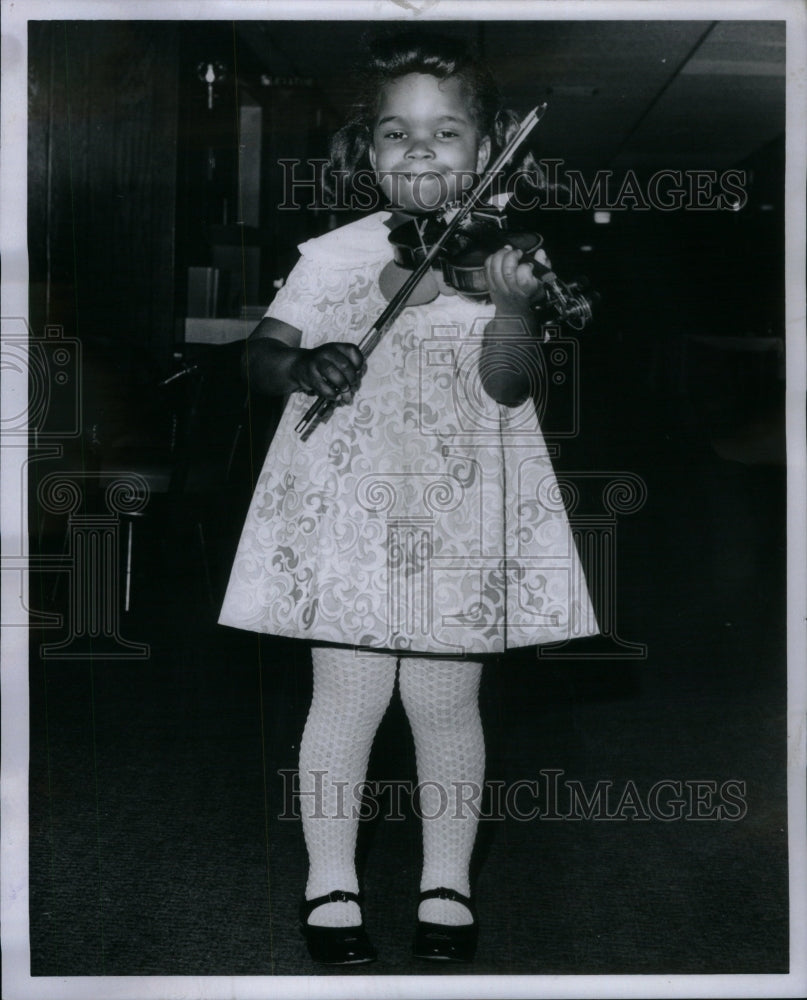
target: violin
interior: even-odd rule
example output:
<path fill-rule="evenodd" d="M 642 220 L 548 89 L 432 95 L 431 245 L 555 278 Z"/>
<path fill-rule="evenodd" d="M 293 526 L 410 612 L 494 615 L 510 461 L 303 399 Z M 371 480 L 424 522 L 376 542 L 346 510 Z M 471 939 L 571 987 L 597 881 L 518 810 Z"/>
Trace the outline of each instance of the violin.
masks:
<path fill-rule="evenodd" d="M 418 263 L 405 277 L 397 290 L 391 296 L 387 306 L 357 346 L 366 359 L 409 302 L 416 304 L 413 295 L 423 279 L 434 265 L 443 267 L 441 258 L 450 241 L 472 213 L 479 208 L 497 176 L 508 162 L 519 145 L 524 141 L 543 115 L 547 106 L 545 102 L 530 112 L 464 203 L 452 213 L 451 218 L 438 223 L 442 230 L 433 242 L 423 244 L 416 252 Z M 558 303 L 558 314 L 590 316 L 591 302 L 581 297 L 578 301 L 569 286 L 562 285 L 551 270 L 546 268 L 547 273 L 541 276 L 549 297 Z M 328 417 L 335 405 L 334 401 L 319 397 L 305 412 L 295 428 L 305 441 L 318 424 Z M 545 266 L 534 260 L 533 268 Z M 506 242 L 511 242 L 512 233 L 508 233 Z M 461 262 L 457 270 L 463 270 Z"/>
<path fill-rule="evenodd" d="M 441 272 L 444 283 L 466 298 L 479 301 L 488 297 L 485 263 L 492 254 L 507 246 L 519 251 L 544 286 L 547 295 L 539 304 L 542 311 L 542 324 L 562 322 L 580 331 L 591 319 L 598 296 L 588 290 L 584 278 L 568 283 L 561 282 L 552 269 L 534 257 L 543 244 L 543 237 L 538 233 L 510 228 L 504 210 L 487 207 L 469 213 L 448 239 L 443 242 L 441 252 L 432 258 L 431 269 Z M 383 270 L 380 281 L 382 291 L 389 299 L 400 284 L 404 274 L 419 267 L 444 231 L 453 208 L 449 207 L 431 216 L 410 219 L 396 227 L 388 238 L 394 250 L 393 262 Z M 424 304 L 434 300 L 439 292 L 438 283 L 427 273 L 409 298 L 409 305 Z"/>

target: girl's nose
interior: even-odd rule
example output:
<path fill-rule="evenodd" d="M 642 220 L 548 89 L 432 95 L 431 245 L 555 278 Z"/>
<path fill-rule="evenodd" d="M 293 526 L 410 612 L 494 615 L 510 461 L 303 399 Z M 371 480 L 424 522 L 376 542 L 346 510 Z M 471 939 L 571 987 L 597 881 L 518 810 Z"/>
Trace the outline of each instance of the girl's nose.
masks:
<path fill-rule="evenodd" d="M 407 150 L 406 157 L 414 159 L 430 159 L 434 157 L 434 153 L 429 143 L 423 139 L 414 139 Z"/>

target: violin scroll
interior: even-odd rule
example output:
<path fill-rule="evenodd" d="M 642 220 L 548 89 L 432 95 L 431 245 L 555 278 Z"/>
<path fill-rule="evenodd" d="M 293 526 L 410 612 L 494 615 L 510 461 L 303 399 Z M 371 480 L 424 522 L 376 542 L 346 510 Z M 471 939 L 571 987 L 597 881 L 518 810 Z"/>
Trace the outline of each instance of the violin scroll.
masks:
<path fill-rule="evenodd" d="M 599 294 L 589 288 L 587 279 L 579 278 L 567 283 L 562 282 L 550 269 L 535 261 L 532 269 L 543 282 L 546 290 L 546 296 L 541 305 L 544 315 L 543 326 L 556 322 L 563 323 L 576 331 L 581 331 L 592 321 L 594 308 L 600 300 Z M 548 272 L 542 275 L 538 269 Z"/>

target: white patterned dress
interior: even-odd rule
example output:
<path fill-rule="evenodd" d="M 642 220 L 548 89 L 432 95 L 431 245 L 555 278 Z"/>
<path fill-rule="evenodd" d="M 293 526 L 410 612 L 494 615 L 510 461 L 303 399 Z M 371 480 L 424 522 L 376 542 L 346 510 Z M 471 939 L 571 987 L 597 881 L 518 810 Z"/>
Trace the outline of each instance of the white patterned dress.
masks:
<path fill-rule="evenodd" d="M 339 407 L 303 443 L 293 430 L 312 398 L 297 392 L 289 399 L 259 477 L 240 540 L 220 618 L 221 624 L 266 633 L 369 648 L 459 656 L 490 653 L 595 634 L 598 630 L 561 495 L 531 399 L 514 409 L 496 403 L 482 389 L 477 369 L 482 335 L 494 307 L 442 294 L 431 304 L 405 308 L 368 359 L 367 370 L 352 403 Z M 387 304 L 379 290 L 378 276 L 392 255 L 385 213 L 378 213 L 300 246 L 301 258 L 266 314 L 302 330 L 302 347 L 311 348 L 329 341 L 359 342 Z"/>

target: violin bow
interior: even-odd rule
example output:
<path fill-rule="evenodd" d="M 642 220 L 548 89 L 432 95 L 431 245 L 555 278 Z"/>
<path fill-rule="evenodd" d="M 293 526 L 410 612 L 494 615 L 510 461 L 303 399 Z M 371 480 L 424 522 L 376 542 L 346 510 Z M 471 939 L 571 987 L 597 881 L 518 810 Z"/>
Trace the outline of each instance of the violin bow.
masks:
<path fill-rule="evenodd" d="M 541 119 L 547 108 L 547 103 L 543 103 L 532 110 L 524 119 L 516 132 L 484 175 L 475 189 L 449 222 L 438 240 L 434 243 L 417 268 L 413 271 L 357 346 L 366 359 L 404 308 L 413 291 L 448 241 L 464 220 L 481 201 L 498 173 L 504 168 L 511 157 Z M 306 440 L 317 426 L 330 415 L 336 404 L 334 400 L 318 397 L 306 411 L 295 427 L 302 441 Z"/>

